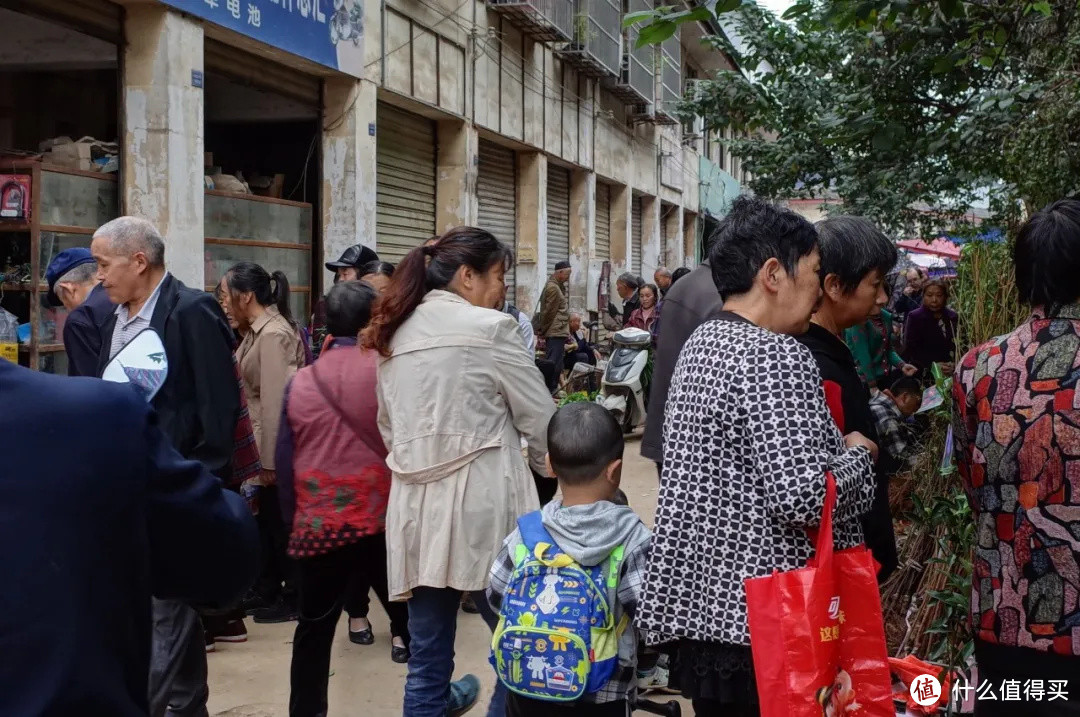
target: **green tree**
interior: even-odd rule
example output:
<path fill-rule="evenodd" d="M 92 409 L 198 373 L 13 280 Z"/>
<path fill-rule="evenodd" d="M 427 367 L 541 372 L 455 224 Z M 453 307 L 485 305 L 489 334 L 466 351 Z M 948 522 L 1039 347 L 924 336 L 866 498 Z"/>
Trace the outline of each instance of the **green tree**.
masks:
<path fill-rule="evenodd" d="M 729 141 L 730 149 L 753 175 L 752 190 L 770 198 L 819 197 L 826 188 L 844 201 L 844 211 L 864 214 L 893 229 L 913 231 L 918 223 L 937 224 L 959 216 L 983 188 L 990 188 L 991 207 L 997 220 L 1013 226 L 1022 215 L 1076 190 L 1080 166 L 1080 29 L 1076 0 L 1028 2 L 1007 0 L 798 0 L 781 20 L 752 3 L 724 0 L 692 11 L 673 12 L 670 8 L 627 16 L 627 23 L 645 23 L 641 42 L 659 42 L 681 23 L 715 14 L 731 36 L 705 40 L 736 57 L 742 70 L 721 72 L 702 85 L 683 110 L 703 117 L 710 128 L 730 127 L 749 136 Z M 912 208 L 920 204 L 941 208 L 946 216 L 929 216 Z"/>

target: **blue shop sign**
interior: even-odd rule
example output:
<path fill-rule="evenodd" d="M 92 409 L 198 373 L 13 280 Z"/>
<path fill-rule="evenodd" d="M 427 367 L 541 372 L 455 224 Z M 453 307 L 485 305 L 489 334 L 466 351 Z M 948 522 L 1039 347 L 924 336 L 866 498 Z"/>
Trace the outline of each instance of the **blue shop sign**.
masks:
<path fill-rule="evenodd" d="M 189 14 L 237 32 L 256 40 L 331 68 L 360 77 L 363 70 L 363 10 L 361 0 L 162 0 L 165 4 Z"/>

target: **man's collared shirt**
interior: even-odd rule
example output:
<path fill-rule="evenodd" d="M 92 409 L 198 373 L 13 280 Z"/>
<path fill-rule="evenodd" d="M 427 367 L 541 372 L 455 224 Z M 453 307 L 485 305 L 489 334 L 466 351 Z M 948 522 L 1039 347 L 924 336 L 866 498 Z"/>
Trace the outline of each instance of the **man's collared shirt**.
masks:
<path fill-rule="evenodd" d="M 170 273 L 166 272 L 157 286 L 136 316 L 130 318 L 128 306 L 123 304 L 117 306 L 115 313 L 117 318 L 110 347 L 110 360 L 115 357 L 118 352 L 140 332 L 150 327 L 150 323 L 159 298 L 162 285 Z"/>

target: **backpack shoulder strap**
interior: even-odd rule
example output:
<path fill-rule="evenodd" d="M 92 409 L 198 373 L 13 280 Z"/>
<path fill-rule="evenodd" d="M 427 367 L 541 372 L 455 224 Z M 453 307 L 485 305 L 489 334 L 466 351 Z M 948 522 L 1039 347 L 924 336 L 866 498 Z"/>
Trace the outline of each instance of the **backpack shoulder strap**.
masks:
<path fill-rule="evenodd" d="M 608 560 L 607 581 L 607 585 L 609 589 L 613 590 L 617 587 L 622 563 L 625 556 L 625 549 L 623 545 L 618 545 L 613 550 L 609 556 Z"/>
<path fill-rule="evenodd" d="M 534 511 L 518 518 L 518 527 L 522 537 L 522 541 L 530 555 L 543 564 L 549 567 L 565 567 L 574 563 L 573 559 L 560 550 L 558 544 L 543 525 L 541 511 Z"/>

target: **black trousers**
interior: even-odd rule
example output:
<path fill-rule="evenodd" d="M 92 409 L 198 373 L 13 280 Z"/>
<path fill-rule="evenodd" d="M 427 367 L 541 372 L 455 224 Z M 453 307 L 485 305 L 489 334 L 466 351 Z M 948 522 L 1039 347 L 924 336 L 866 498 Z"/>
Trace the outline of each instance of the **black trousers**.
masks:
<path fill-rule="evenodd" d="M 508 693 L 506 717 L 549 717 L 553 715 L 581 715 L 587 717 L 626 717 L 630 714 L 627 700 L 598 704 L 576 702 L 564 704 L 526 698 L 513 693 Z"/>
<path fill-rule="evenodd" d="M 557 389 L 558 376 L 563 370 L 565 358 L 565 349 L 567 341 L 567 337 L 546 337 L 545 342 L 545 359 L 553 363 L 556 369 L 556 387 Z"/>
<path fill-rule="evenodd" d="M 256 518 L 261 540 L 261 570 L 255 585 L 256 592 L 266 600 L 272 602 L 282 596 L 293 599 L 296 590 L 295 586 L 294 563 L 287 555 L 289 535 L 282 517 L 277 486 L 267 486 L 261 489 L 259 497 L 259 511 Z"/>
<path fill-rule="evenodd" d="M 354 579 L 362 575 L 374 589 L 391 619 L 391 633 L 409 643 L 407 603 L 388 601 L 385 533 L 365 537 L 353 544 L 322 555 L 296 560 L 299 592 L 299 618 L 294 637 L 291 668 L 290 717 L 318 717 L 326 715 L 328 707 L 327 692 L 332 644 L 347 592 Z"/>

